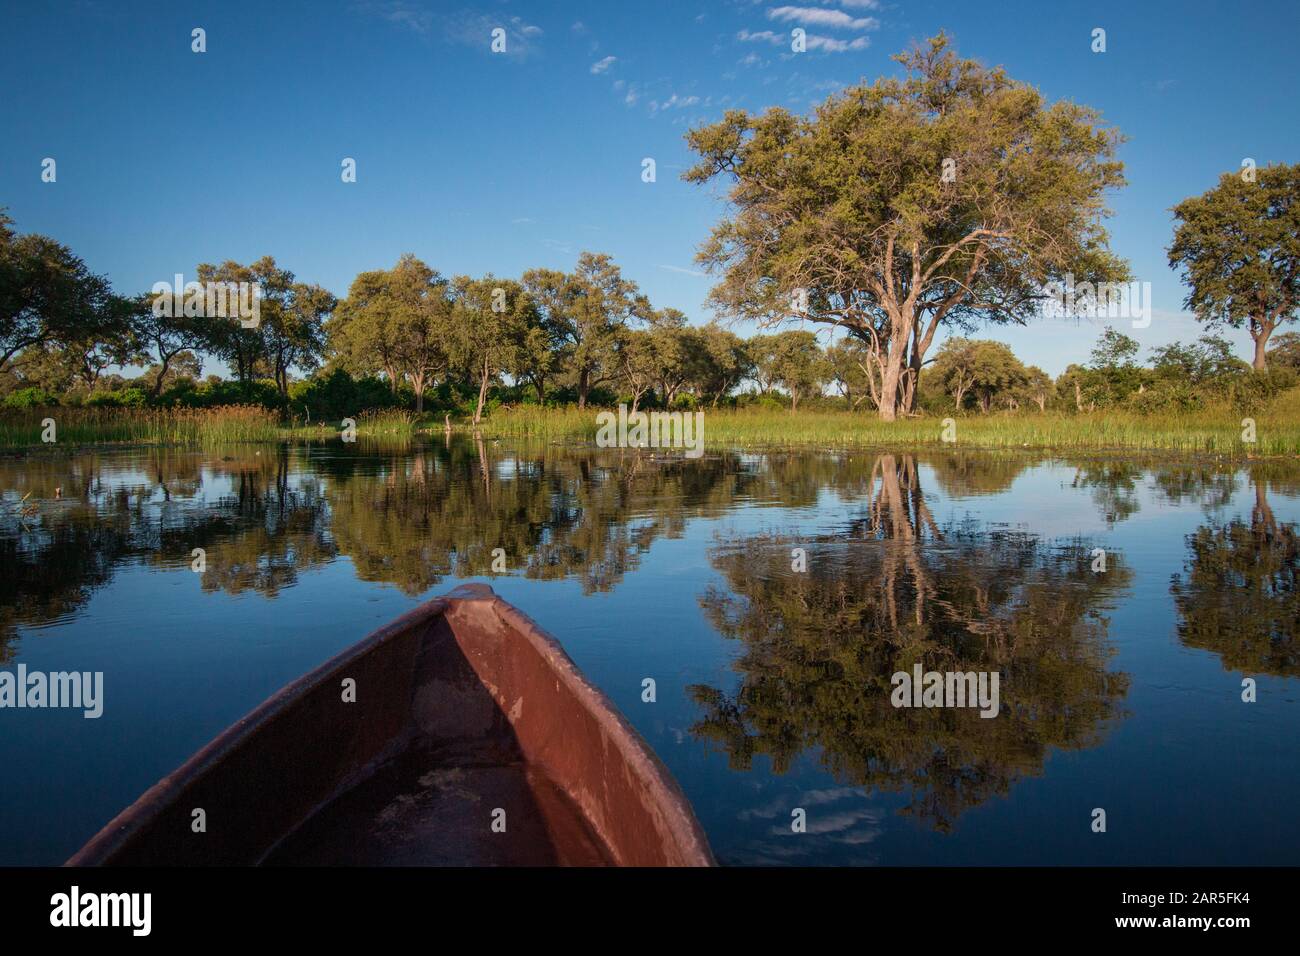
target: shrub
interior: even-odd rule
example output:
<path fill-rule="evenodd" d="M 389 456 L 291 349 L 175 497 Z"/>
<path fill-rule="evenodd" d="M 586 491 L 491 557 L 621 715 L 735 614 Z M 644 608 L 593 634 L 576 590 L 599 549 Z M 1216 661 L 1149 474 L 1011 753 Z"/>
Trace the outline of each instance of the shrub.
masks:
<path fill-rule="evenodd" d="M 6 396 L 3 402 L 3 407 L 24 409 L 58 405 L 59 401 L 56 395 L 40 387 L 26 387 L 15 391 Z"/>

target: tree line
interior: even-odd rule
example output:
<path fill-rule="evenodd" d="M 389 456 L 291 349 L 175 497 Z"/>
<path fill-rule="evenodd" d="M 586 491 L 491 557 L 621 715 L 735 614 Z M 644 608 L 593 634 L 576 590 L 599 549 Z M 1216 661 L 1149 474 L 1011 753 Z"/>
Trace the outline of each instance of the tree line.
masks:
<path fill-rule="evenodd" d="M 968 339 L 979 327 L 1022 325 L 1039 315 L 1053 285 L 1078 287 L 1085 307 L 1102 287 L 1130 280 L 1129 268 L 1108 247 L 1106 194 L 1124 184 L 1119 132 L 1087 106 L 1046 102 L 1035 88 L 957 54 L 942 34 L 895 57 L 904 72 L 834 94 L 807 117 L 775 107 L 755 116 L 738 109 L 686 135 L 700 161 L 683 175 L 691 182 L 729 181 L 729 208 L 699 252 L 699 260 L 719 278 L 709 302 L 722 319 L 754 321 L 763 332 L 746 340 L 719 324 L 691 325 L 679 310 L 655 307 L 608 255 L 583 252 L 572 271 L 533 268 L 517 278 L 445 276 L 413 255 L 355 277 L 344 299 L 297 278 L 273 259 L 198 265 L 199 282 L 252 282 L 262 288 L 261 319 L 255 328 L 186 307 L 160 316 L 153 296 L 120 296 L 65 246 L 43 235 L 18 235 L 0 212 L 0 388 L 11 405 L 57 401 L 199 403 L 258 401 L 317 418 L 388 405 L 463 411 L 477 422 L 496 400 L 605 405 L 623 396 L 634 406 L 733 403 L 746 382 L 760 399 L 783 393 L 793 409 L 821 403 L 831 385 L 854 408 L 872 411 L 884 420 L 920 413 L 945 394 L 957 410 L 1046 406 L 1063 387 L 994 342 Z M 1300 311 L 1300 165 L 1251 166 L 1173 208 L 1177 226 L 1167 257 L 1190 286 L 1185 304 L 1209 330 L 1245 328 L 1254 340 L 1253 369 L 1267 371 L 1273 334 Z M 1133 401 L 1139 406 L 1194 405 L 1229 378 L 1242 396 L 1275 389 L 1283 379 L 1248 382 L 1218 336 L 1208 335 L 1192 346 L 1175 345 L 1141 368 L 1129 353 L 1070 366 L 1065 384 L 1077 411 Z M 199 382 L 204 357 L 226 363 L 232 379 Z M 813 328 L 842 335 L 823 349 Z M 133 381 L 111 370 L 144 367 Z M 1131 347 L 1112 338 L 1098 347 Z"/>

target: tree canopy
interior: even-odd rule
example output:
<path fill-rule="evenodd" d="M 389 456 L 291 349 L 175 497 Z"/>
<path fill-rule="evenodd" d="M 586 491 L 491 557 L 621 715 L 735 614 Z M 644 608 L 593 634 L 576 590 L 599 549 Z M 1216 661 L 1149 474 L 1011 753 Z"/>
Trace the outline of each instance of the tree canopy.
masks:
<path fill-rule="evenodd" d="M 1059 280 L 1120 281 L 1128 268 L 1107 249 L 1104 193 L 1123 184 L 1122 164 L 1113 157 L 1121 136 L 1091 109 L 1064 101 L 1048 105 L 1037 90 L 972 60 L 958 58 L 943 34 L 894 58 L 907 69 L 903 79 L 883 78 L 834 94 L 806 118 L 775 107 L 757 115 L 733 109 L 719 122 L 692 130 L 686 139 L 701 161 L 684 175 L 691 182 L 729 179 L 732 214 L 716 226 L 698 258 L 722 278 L 710 296 L 715 307 L 730 315 L 769 324 L 791 317 L 843 327 L 866 343 L 872 358 L 871 398 L 885 421 L 912 410 L 921 366 L 940 324 L 1026 322 L 1038 309 L 1046 283 Z"/>
<path fill-rule="evenodd" d="M 1215 188 L 1179 203 L 1173 210 L 1178 223 L 1168 255 L 1170 266 L 1181 269 L 1190 288 L 1184 304 L 1208 327 L 1247 328 L 1254 343 L 1254 368 L 1266 369 L 1269 337 L 1282 323 L 1294 320 L 1300 307 L 1300 165 L 1271 165 L 1255 171 L 1254 177 L 1225 172 Z"/>

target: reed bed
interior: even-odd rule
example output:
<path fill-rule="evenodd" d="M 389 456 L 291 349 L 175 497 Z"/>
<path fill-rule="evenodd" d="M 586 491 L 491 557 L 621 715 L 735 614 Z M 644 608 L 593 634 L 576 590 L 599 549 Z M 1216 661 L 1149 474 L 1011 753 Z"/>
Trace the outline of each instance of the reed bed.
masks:
<path fill-rule="evenodd" d="M 357 436 L 376 438 L 409 440 L 417 436 L 422 430 L 422 417 L 413 411 L 384 409 L 363 411 L 352 418 Z M 342 433 L 343 425 L 342 421 L 318 421 L 313 423 L 297 422 L 279 430 L 280 437 L 287 439 L 306 439 L 310 440 L 338 438 Z"/>
<path fill-rule="evenodd" d="M 1248 457 L 1300 455 L 1300 396 L 1288 394 L 1258 412 L 1248 413 L 1222 408 L 1192 412 L 1143 414 L 1113 410 L 1079 414 L 1055 412 L 952 416 L 957 447 L 1166 452 L 1193 455 Z M 801 447 L 944 446 L 945 420 L 935 415 L 886 423 L 860 412 L 744 409 L 704 411 L 704 447 Z M 485 434 L 558 440 L 594 441 L 597 409 L 543 409 L 525 406 L 498 412 L 482 426 Z M 1254 420 L 1255 442 L 1243 441 L 1247 418 Z"/>
<path fill-rule="evenodd" d="M 1139 413 L 1117 410 L 1080 414 L 1056 412 L 953 416 L 956 447 L 1080 451 L 1154 452 L 1235 457 L 1300 456 L 1300 388 L 1249 414 L 1224 408 L 1172 413 Z M 335 438 L 340 432 L 336 423 L 280 428 L 275 413 L 257 406 L 237 405 L 200 409 L 65 408 L 0 410 L 0 447 L 43 446 L 44 420 L 54 419 L 58 445 L 116 443 L 207 446 L 277 441 L 286 438 Z M 798 412 L 770 409 L 704 410 L 704 440 L 706 448 L 945 446 L 945 419 L 933 415 L 884 424 L 865 412 L 802 409 Z M 489 436 L 589 442 L 596 438 L 598 409 L 518 407 L 499 409 L 482 423 L 479 431 Z M 376 410 L 356 415 L 357 436 L 379 440 L 411 440 L 423 433 L 442 432 L 441 423 L 427 422 L 409 410 Z M 1255 442 L 1246 441 L 1244 418 L 1254 421 Z"/>
<path fill-rule="evenodd" d="M 45 440 L 49 421 L 53 422 L 54 447 L 72 444 L 130 443 L 172 445 L 209 445 L 275 441 L 278 435 L 276 414 L 259 406 L 230 405 L 208 408 L 91 408 L 59 407 L 40 409 L 0 410 L 0 447 L 52 446 Z"/>

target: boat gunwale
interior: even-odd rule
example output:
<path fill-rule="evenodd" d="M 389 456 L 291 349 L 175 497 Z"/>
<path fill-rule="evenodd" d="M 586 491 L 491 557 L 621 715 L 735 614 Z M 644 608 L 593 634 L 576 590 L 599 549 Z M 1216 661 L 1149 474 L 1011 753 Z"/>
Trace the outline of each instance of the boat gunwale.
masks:
<path fill-rule="evenodd" d="M 415 628 L 449 616 L 463 603 L 487 603 L 506 628 L 528 640 L 565 688 L 608 734 L 623 760 L 650 793 L 654 803 L 669 813 L 668 828 L 690 866 L 716 866 L 707 838 L 681 788 L 659 757 L 607 696 L 586 677 L 556 639 L 534 621 L 483 584 L 466 584 L 411 609 L 287 684 L 223 730 L 114 817 L 63 864 L 70 867 L 103 865 L 167 811 L 187 788 L 313 690 L 334 677 L 343 668 Z"/>
<path fill-rule="evenodd" d="M 555 638 L 525 613 L 496 594 L 487 585 L 462 585 L 447 596 L 451 601 L 464 602 L 477 600 L 491 603 L 494 611 L 512 631 L 527 638 L 543 656 L 552 672 L 566 685 L 566 690 L 588 710 L 611 738 L 627 766 L 640 777 L 641 784 L 650 791 L 655 804 L 671 812 L 670 828 L 690 866 L 717 866 L 704 831 L 678 782 L 655 752 L 610 698 L 585 675 Z"/>

